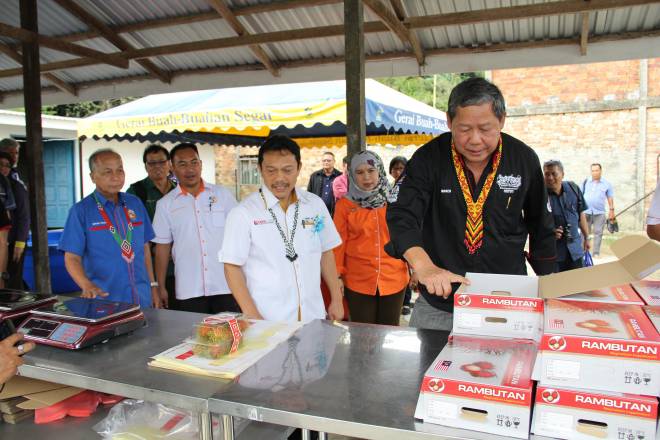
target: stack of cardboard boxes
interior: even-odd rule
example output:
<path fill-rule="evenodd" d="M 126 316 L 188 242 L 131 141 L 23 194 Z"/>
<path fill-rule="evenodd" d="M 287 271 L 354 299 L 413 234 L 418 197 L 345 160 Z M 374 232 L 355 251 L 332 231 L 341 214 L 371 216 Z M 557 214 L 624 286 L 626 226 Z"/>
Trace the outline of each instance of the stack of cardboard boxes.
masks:
<path fill-rule="evenodd" d="M 567 439 L 609 438 L 618 439 L 635 439 L 655 437 L 658 406 L 656 396 L 660 396 L 660 336 L 641 306 L 608 303 L 580 302 L 551 299 L 546 302 L 545 332 L 540 345 L 540 368 L 532 430 L 535 434 Z"/>
<path fill-rule="evenodd" d="M 660 307 L 660 283 L 645 282 L 630 284 L 660 269 L 660 246 L 640 237 L 628 237 L 612 246 L 620 260 L 593 267 L 539 277 L 467 273 L 471 286 L 462 286 L 455 295 L 453 331 L 449 342 L 425 374 L 415 416 L 426 422 L 527 439 L 530 431 L 538 435 L 569 439 L 610 438 L 620 440 L 641 440 L 655 437 L 660 393 L 660 308 L 645 307 L 643 298 L 655 296 Z M 534 380 L 539 381 L 534 394 Z"/>
<path fill-rule="evenodd" d="M 55 404 L 84 391 L 82 389 L 20 376 L 15 376 L 3 385 L 0 389 L 0 412 L 4 421 L 10 423 L 16 423 L 29 418 L 34 418 L 35 410 L 47 407 Z"/>

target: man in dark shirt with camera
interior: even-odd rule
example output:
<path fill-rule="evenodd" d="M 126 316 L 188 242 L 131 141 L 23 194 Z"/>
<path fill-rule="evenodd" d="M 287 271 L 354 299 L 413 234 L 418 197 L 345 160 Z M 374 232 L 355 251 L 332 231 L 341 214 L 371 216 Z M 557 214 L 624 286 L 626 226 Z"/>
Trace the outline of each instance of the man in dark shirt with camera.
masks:
<path fill-rule="evenodd" d="M 564 171 L 562 163 L 557 160 L 551 160 L 544 163 L 544 176 L 548 194 L 549 204 L 554 218 L 557 253 L 557 272 L 579 268 L 584 266 L 584 256 L 589 247 L 588 228 L 585 211 L 588 207 L 581 191 L 574 182 L 563 181 Z"/>
<path fill-rule="evenodd" d="M 387 219 L 391 240 L 385 249 L 390 255 L 405 259 L 418 275 L 421 294 L 415 305 L 410 323 L 412 327 L 446 330 L 451 330 L 453 321 L 453 294 L 461 282 L 469 282 L 462 276 L 467 272 L 476 272 L 525 275 L 526 271 L 524 249 L 528 236 L 530 245 L 530 263 L 537 274 L 553 273 L 555 265 L 554 223 L 548 209 L 547 196 L 539 159 L 532 149 L 517 139 L 501 132 L 505 119 L 505 102 L 500 90 L 493 84 L 483 78 L 471 78 L 456 86 L 450 94 L 447 114 L 450 133 L 444 133 L 419 149 L 407 164 L 397 200 L 388 206 Z"/>

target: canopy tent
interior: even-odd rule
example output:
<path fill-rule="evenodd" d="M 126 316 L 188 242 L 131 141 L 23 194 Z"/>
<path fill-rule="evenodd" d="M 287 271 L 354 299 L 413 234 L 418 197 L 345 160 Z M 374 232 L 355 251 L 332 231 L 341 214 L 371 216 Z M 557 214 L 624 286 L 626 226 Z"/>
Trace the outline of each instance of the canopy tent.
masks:
<path fill-rule="evenodd" d="M 284 134 L 298 140 L 303 147 L 345 145 L 346 109 L 345 80 L 321 82 L 246 87 L 151 95 L 81 120 L 78 126 L 79 138 L 110 139 L 133 141 L 190 141 L 217 144 L 244 145 L 257 145 L 266 137 L 273 134 Z M 368 143 L 421 144 L 448 129 L 444 113 L 373 80 L 366 80 L 365 102 Z"/>

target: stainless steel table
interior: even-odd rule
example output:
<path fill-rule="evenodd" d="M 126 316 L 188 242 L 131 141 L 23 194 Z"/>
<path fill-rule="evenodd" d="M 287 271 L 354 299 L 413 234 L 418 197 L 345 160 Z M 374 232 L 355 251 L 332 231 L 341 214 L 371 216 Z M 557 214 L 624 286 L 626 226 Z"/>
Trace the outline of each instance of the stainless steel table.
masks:
<path fill-rule="evenodd" d="M 204 439 L 211 439 L 211 421 L 208 408 L 208 398 L 230 386 L 228 381 L 167 371 L 147 366 L 150 357 L 175 345 L 191 334 L 193 324 L 200 321 L 204 315 L 166 310 L 146 310 L 147 326 L 131 334 L 113 338 L 108 342 L 76 351 L 65 350 L 41 345 L 25 356 L 25 364 L 18 371 L 24 376 L 139 399 L 156 402 L 200 413 L 200 422 Z"/>
<path fill-rule="evenodd" d="M 101 439 L 101 436 L 93 431 L 92 427 L 108 415 L 111 407 L 99 407 L 95 413 L 88 418 L 67 417 L 61 420 L 41 425 L 36 425 L 30 420 L 25 420 L 16 424 L 0 422 L 0 440 L 27 440 L 43 438 L 50 440 L 84 440 Z M 258 440 L 269 439 L 274 440 L 287 438 L 294 429 L 271 424 L 254 422 L 250 422 L 243 428 L 238 436 L 238 440 Z"/>
<path fill-rule="evenodd" d="M 492 435 L 415 422 L 414 415 L 422 375 L 448 340 L 446 332 L 346 323 L 337 325 L 327 321 L 313 321 L 241 375 L 235 383 L 219 392 L 209 400 L 209 409 L 214 413 L 221 414 L 227 423 L 234 416 L 295 427 L 368 439 L 430 439 L 445 438 L 494 439 Z M 232 438 L 229 429 L 225 438 Z"/>

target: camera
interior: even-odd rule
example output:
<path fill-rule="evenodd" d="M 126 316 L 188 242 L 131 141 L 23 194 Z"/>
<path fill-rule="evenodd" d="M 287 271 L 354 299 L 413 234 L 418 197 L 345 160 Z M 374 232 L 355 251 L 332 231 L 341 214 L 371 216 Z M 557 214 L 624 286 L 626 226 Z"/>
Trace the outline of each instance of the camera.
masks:
<path fill-rule="evenodd" d="M 570 243 L 577 237 L 573 234 L 574 230 L 573 231 L 574 225 L 570 224 L 572 223 L 567 222 L 565 216 L 555 215 L 555 227 L 561 227 L 564 231 L 561 236 L 560 240 L 565 240 Z"/>

